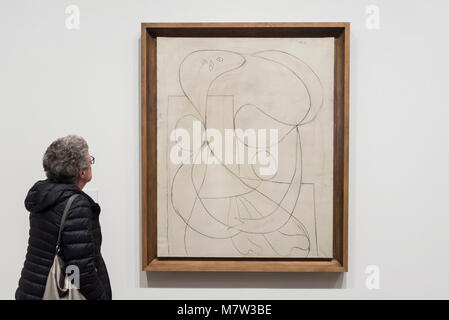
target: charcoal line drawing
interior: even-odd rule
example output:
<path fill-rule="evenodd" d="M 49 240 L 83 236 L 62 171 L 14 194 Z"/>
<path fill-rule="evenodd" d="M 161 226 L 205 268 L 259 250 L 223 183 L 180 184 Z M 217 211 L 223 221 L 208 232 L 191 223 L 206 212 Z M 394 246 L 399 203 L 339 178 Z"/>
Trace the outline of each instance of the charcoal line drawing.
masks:
<path fill-rule="evenodd" d="M 177 81 L 182 94 L 169 95 L 167 100 L 168 114 L 165 124 L 167 132 L 175 128 L 181 128 L 191 131 L 191 121 L 201 121 L 202 131 L 211 128 L 223 129 L 274 128 L 280 132 L 276 143 L 279 150 L 278 171 L 270 176 L 261 176 L 256 169 L 257 165 L 245 164 L 183 164 L 175 166 L 165 165 L 167 170 L 165 195 L 167 256 L 201 257 L 212 242 L 219 257 L 276 257 L 280 258 L 307 257 L 320 257 L 317 213 L 316 184 L 309 179 L 304 181 L 304 159 L 309 155 L 305 154 L 302 127 L 313 126 L 324 105 L 324 90 L 322 80 L 311 66 L 293 54 L 283 50 L 260 50 L 249 53 L 221 49 L 206 48 L 187 52 L 177 67 Z M 206 136 L 196 150 L 192 146 L 188 151 L 192 159 L 199 157 L 206 148 L 210 157 L 215 155 Z M 266 150 L 262 150 L 248 141 L 240 141 L 247 151 L 252 148 L 259 152 L 268 152 L 273 145 L 268 145 Z M 182 247 L 171 248 L 171 237 L 182 238 Z M 169 147 L 173 144 L 167 140 L 165 151 L 168 160 Z M 171 226 L 176 218 L 178 227 Z M 182 105 L 178 109 L 173 105 Z M 205 256 L 214 256 L 210 252 Z"/>

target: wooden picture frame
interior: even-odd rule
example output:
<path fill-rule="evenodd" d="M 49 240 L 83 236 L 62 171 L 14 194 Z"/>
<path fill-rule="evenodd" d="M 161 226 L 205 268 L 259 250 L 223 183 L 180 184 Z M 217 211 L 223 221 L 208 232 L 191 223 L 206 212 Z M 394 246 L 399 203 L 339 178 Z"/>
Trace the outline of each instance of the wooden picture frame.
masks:
<path fill-rule="evenodd" d="M 141 23 L 141 143 L 142 233 L 142 271 L 215 271 L 238 272 L 348 272 L 348 183 L 349 119 L 349 58 L 350 22 L 334 23 L 298 23 Z M 156 124 L 157 116 L 156 45 L 158 36 L 169 37 L 317 37 L 331 37 L 335 38 L 334 47 L 334 164 L 333 199 L 333 259 L 303 258 L 292 259 L 236 258 L 160 258 L 157 254 L 157 132 Z"/>

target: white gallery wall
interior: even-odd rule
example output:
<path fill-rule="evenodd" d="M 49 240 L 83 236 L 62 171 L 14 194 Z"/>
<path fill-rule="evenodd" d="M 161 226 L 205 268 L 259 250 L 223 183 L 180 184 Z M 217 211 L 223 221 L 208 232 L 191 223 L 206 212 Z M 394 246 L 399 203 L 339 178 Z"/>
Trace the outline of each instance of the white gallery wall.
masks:
<path fill-rule="evenodd" d="M 41 161 L 46 147 L 58 137 L 73 133 L 83 136 L 88 141 L 91 154 L 95 156 L 94 179 L 85 189 L 100 202 L 102 210 L 100 217 L 103 234 L 102 252 L 108 267 L 115 299 L 296 299 L 322 298 L 331 299 L 366 298 L 448 298 L 449 274 L 449 105 L 447 95 L 449 91 L 449 47 L 446 37 L 449 3 L 445 1 L 383 1 L 377 0 L 329 1 L 270 1 L 260 0 L 194 1 L 28 0 L 0 0 L 0 7 L 0 253 L 0 299 L 13 299 L 25 256 L 28 237 L 28 216 L 23 203 L 27 192 L 34 182 L 44 177 Z M 234 273 L 148 273 L 140 271 L 140 22 L 254 22 L 351 21 L 349 212 L 349 272 L 343 275 L 328 274 Z M 80 13 L 80 28 L 69 30 L 66 26 L 66 7 L 76 5 Z"/>

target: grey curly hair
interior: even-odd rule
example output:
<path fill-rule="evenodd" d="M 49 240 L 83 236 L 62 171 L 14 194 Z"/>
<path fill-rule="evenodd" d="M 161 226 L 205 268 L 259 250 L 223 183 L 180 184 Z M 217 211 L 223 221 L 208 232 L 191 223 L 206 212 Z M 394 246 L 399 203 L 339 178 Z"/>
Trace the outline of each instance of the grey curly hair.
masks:
<path fill-rule="evenodd" d="M 52 181 L 58 183 L 77 183 L 80 171 L 89 167 L 89 160 L 87 156 L 88 152 L 88 144 L 83 138 L 75 135 L 67 135 L 69 136 L 59 138 L 50 144 L 43 157 L 43 165 L 47 178 Z"/>

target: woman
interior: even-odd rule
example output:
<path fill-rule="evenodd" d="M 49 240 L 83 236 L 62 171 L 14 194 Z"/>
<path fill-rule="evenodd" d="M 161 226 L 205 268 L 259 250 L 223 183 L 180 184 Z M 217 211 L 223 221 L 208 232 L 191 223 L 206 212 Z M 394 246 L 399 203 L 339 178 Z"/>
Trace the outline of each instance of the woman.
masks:
<path fill-rule="evenodd" d="M 36 182 L 29 191 L 25 201 L 25 207 L 30 213 L 30 229 L 27 253 L 18 288 L 15 295 L 16 299 L 27 299 L 40 300 L 43 296 L 48 275 L 53 262 L 61 217 L 68 199 L 72 195 L 76 193 L 80 195 L 73 201 L 63 228 L 61 239 L 61 256 L 66 265 L 76 265 L 79 269 L 79 290 L 87 300 L 101 299 L 106 300 L 111 299 L 111 289 L 107 269 L 102 257 L 100 250 L 102 239 L 99 221 L 100 206 L 81 190 L 92 178 L 92 170 L 91 166 L 94 162 L 94 157 L 90 156 L 87 143 L 83 138 L 73 135 L 57 139 L 51 144 L 46 151 L 43 158 L 43 165 L 47 179 Z"/>

